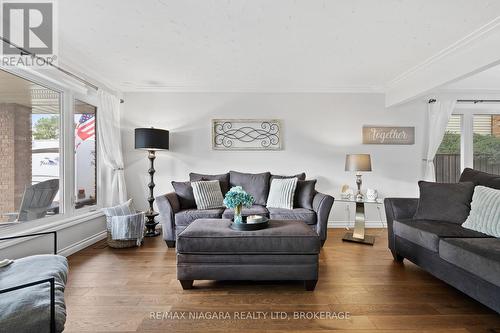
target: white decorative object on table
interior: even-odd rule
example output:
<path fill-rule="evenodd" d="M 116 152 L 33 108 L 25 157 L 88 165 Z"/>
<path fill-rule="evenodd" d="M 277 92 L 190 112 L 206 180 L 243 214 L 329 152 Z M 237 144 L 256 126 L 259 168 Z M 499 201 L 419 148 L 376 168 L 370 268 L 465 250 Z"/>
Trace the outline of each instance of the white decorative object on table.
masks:
<path fill-rule="evenodd" d="M 372 201 L 375 202 L 378 197 L 378 193 L 376 189 L 372 189 L 368 188 L 366 193 L 366 197 L 368 201 Z"/>
<path fill-rule="evenodd" d="M 353 188 L 352 190 L 348 185 L 343 185 L 341 191 L 341 198 L 344 199 L 349 199 L 353 198 L 354 194 Z"/>
<path fill-rule="evenodd" d="M 246 218 L 247 223 L 261 223 L 264 219 L 264 217 L 259 215 L 251 215 Z"/>

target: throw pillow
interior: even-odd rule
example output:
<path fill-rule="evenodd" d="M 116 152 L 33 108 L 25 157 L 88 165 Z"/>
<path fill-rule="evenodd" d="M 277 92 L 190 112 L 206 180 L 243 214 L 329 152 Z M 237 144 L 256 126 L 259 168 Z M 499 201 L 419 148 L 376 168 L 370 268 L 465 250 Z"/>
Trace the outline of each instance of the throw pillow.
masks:
<path fill-rule="evenodd" d="M 420 197 L 416 213 L 413 218 L 415 219 L 444 221 L 461 224 L 467 219 L 470 211 L 470 204 L 472 200 L 472 196 L 474 191 L 474 183 L 470 182 L 466 182 L 453 184 L 443 183 L 436 183 L 421 181 L 419 182 L 420 192 Z"/>
<path fill-rule="evenodd" d="M 271 181 L 274 179 L 293 178 L 296 177 L 300 182 L 300 180 L 304 180 L 306 179 L 306 175 L 305 172 L 303 172 L 296 175 L 286 176 L 288 175 L 273 175 L 272 173 L 270 180 Z"/>
<path fill-rule="evenodd" d="M 254 204 L 259 205 L 265 206 L 268 198 L 269 188 L 270 173 L 268 172 L 256 174 L 236 172 L 237 171 L 230 171 L 230 187 L 241 186 L 247 193 L 251 194 L 254 198 Z"/>
<path fill-rule="evenodd" d="M 229 190 L 229 173 L 212 175 L 205 174 L 191 173 L 189 174 L 190 178 L 190 182 L 199 181 L 218 180 L 223 195 L 225 195 Z"/>
<path fill-rule="evenodd" d="M 191 183 L 196 204 L 197 209 L 208 209 L 219 208 L 223 207 L 223 197 L 219 182 L 218 180 L 212 180 L 210 181 L 199 181 Z"/>
<path fill-rule="evenodd" d="M 107 222 L 108 231 L 109 230 L 112 217 L 117 216 L 121 216 L 134 214 L 136 212 L 135 211 L 132 205 L 132 199 L 130 199 L 124 203 L 111 207 L 101 209 L 106 216 Z"/>
<path fill-rule="evenodd" d="M 294 196 L 297 184 L 297 178 L 284 178 L 282 179 L 274 179 L 271 183 L 268 200 L 266 207 L 269 208 L 276 208 L 293 209 Z"/>
<path fill-rule="evenodd" d="M 460 182 L 467 182 L 465 181 L 473 182 L 476 186 L 479 185 L 488 187 L 496 189 L 500 189 L 500 175 L 496 175 L 476 170 L 469 168 L 465 168 L 462 173 L 460 177 Z"/>
<path fill-rule="evenodd" d="M 317 180 L 298 180 L 295 192 L 294 199 L 294 208 L 304 208 L 312 210 L 313 209 L 312 204 L 314 196 L 316 192 L 315 187 Z"/>
<path fill-rule="evenodd" d="M 500 238 L 500 190 L 482 186 L 476 186 L 473 194 L 470 213 L 466 221 L 461 225 L 465 228 L 480 232 L 495 237 Z"/>
<path fill-rule="evenodd" d="M 196 208 L 196 204 L 191 183 L 192 182 L 180 182 L 172 181 L 171 183 L 177 196 L 179 200 L 180 207 L 182 210 Z"/>

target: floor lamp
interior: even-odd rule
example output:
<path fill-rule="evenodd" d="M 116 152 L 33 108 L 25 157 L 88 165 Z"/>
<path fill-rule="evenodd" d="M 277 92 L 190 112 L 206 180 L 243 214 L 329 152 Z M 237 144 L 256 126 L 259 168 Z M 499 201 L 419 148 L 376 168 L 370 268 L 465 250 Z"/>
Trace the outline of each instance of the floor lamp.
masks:
<path fill-rule="evenodd" d="M 169 150 L 169 131 L 160 129 L 152 128 L 135 128 L 135 149 L 139 149 L 148 151 L 148 157 L 150 161 L 150 167 L 148 170 L 150 177 L 150 183 L 148 184 L 149 190 L 149 196 L 147 200 L 149 203 L 149 209 L 145 214 L 147 220 L 145 224 L 146 228 L 146 232 L 145 237 L 151 237 L 158 236 L 159 232 L 155 230 L 156 226 L 159 222 L 155 222 L 155 217 L 159 214 L 153 210 L 153 204 L 155 199 L 153 190 L 155 186 L 154 179 L 154 175 L 155 171 L 154 166 L 154 161 L 156 157 L 156 151 L 165 150 Z"/>

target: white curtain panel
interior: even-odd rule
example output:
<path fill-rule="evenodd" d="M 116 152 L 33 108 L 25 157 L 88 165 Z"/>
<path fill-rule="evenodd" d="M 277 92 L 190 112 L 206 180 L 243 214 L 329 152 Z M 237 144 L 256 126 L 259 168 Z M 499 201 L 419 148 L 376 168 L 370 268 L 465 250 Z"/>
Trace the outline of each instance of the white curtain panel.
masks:
<path fill-rule="evenodd" d="M 428 140 L 427 153 L 424 159 L 424 180 L 429 181 L 436 181 L 435 174 L 434 158 L 443 139 L 448 122 L 456 104 L 456 99 L 442 99 L 428 104 L 427 126 L 428 132 Z"/>
<path fill-rule="evenodd" d="M 102 162 L 101 167 L 101 201 L 104 207 L 114 206 L 127 200 L 127 194 L 124 173 L 124 167 L 122 151 L 120 127 L 120 116 L 119 112 L 120 102 L 119 98 L 109 92 L 99 89 L 98 93 L 99 107 L 97 114 L 97 129 L 99 153 L 99 157 Z"/>

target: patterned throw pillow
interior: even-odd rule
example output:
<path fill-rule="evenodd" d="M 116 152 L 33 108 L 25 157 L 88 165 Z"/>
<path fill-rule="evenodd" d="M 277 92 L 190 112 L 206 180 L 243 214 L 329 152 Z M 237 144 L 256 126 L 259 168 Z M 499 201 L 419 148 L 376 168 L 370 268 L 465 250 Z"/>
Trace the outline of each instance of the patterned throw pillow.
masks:
<path fill-rule="evenodd" d="M 218 180 L 213 180 L 209 181 L 200 181 L 190 182 L 193 189 L 193 193 L 196 203 L 197 209 L 208 209 L 219 208 L 223 207 L 223 197 L 220 185 Z"/>
<path fill-rule="evenodd" d="M 293 209 L 294 197 L 295 191 L 297 184 L 297 178 L 286 178 L 282 179 L 273 179 L 271 183 L 269 194 L 266 207 L 271 208 L 276 208 Z"/>
<path fill-rule="evenodd" d="M 110 223 L 113 216 L 119 216 L 130 215 L 135 213 L 135 211 L 132 205 L 132 199 L 130 199 L 124 203 L 115 206 L 101 209 L 106 216 L 108 231 L 110 228 Z"/>
<path fill-rule="evenodd" d="M 466 221 L 461 225 L 465 228 L 483 233 L 495 237 L 500 238 L 500 190 L 482 186 L 476 186 L 473 194 L 470 213 Z"/>

